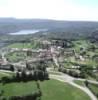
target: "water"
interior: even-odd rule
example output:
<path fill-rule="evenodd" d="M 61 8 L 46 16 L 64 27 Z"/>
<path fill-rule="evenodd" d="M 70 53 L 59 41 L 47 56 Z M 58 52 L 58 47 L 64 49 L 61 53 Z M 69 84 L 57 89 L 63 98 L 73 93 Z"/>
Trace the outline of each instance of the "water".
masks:
<path fill-rule="evenodd" d="M 41 31 L 44 32 L 48 30 L 45 29 L 35 29 L 31 30 L 22 30 L 17 32 L 11 33 L 8 34 L 12 35 L 22 35 L 33 34 Z"/>
<path fill-rule="evenodd" d="M 12 35 L 24 35 L 33 34 L 39 32 L 45 33 L 46 35 L 46 31 L 49 29 L 34 29 L 32 30 L 22 30 L 17 32 L 11 33 L 8 34 Z M 0 41 L 0 50 L 3 46 L 4 47 L 10 43 Z"/>

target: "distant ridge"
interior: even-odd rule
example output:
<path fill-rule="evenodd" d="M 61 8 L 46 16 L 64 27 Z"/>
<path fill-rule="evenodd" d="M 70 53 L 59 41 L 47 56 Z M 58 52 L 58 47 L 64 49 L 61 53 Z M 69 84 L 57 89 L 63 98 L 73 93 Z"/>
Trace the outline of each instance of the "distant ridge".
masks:
<path fill-rule="evenodd" d="M 65 34 L 69 33 L 72 34 L 87 35 L 85 36 L 89 35 L 88 36 L 97 29 L 98 29 L 98 22 L 86 21 L 62 21 L 58 20 L 42 19 L 24 19 L 8 18 L 0 18 L 0 34 L 4 34 L 2 35 L 10 33 L 15 32 L 26 29 L 26 30 L 39 29 L 48 29 L 48 32 L 60 34 L 63 34 L 61 33 Z"/>

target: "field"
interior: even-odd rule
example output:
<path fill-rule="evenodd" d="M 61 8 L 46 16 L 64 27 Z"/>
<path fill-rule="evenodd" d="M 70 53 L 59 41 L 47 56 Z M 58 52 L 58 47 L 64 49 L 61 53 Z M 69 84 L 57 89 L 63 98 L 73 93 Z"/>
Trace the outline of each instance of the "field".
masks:
<path fill-rule="evenodd" d="M 98 99 L 98 85 L 94 84 L 90 84 L 89 82 L 88 86 L 90 89 L 97 97 Z"/>
<path fill-rule="evenodd" d="M 8 97 L 9 96 L 16 96 L 28 94 L 32 93 L 34 90 L 34 93 L 37 89 L 36 84 L 35 82 L 31 82 L 23 83 L 25 82 L 21 82 L 19 83 L 12 83 L 4 85 L 2 86 L 0 83 L 0 88 L 4 90 L 4 96 Z"/>
<path fill-rule="evenodd" d="M 82 97 L 85 100 L 90 100 L 90 99 L 85 93 L 78 89 L 74 87 L 69 85 L 69 84 L 57 81 L 58 80 L 50 80 L 46 81 L 39 82 L 40 84 L 40 85 L 42 93 L 42 98 L 40 99 L 45 100 L 82 100 Z M 0 90 L 3 90 L 4 92 L 4 94 L 3 95 L 7 97 L 12 96 L 17 96 L 22 95 L 29 94 L 33 92 L 37 91 L 37 89 L 36 82 L 34 81 L 30 81 L 25 83 L 23 82 L 16 83 L 18 82 L 6 84 L 4 85 L 0 84 Z M 75 89 L 75 93 L 74 91 Z M 77 95 L 78 94 L 80 95 Z"/>
<path fill-rule="evenodd" d="M 32 41 L 28 43 L 14 43 L 7 46 L 7 48 L 17 48 L 21 49 L 26 48 L 31 49 L 35 49 L 39 48 L 40 43 L 37 41 L 33 41 L 32 43 Z"/>
<path fill-rule="evenodd" d="M 74 82 L 79 85 L 82 86 L 86 87 L 85 86 L 85 83 L 84 82 L 79 80 L 75 80 Z"/>
<path fill-rule="evenodd" d="M 88 48 L 90 44 L 89 41 L 85 40 L 76 40 L 78 41 L 73 41 L 74 47 L 77 53 L 78 52 L 80 51 L 80 48 Z"/>
<path fill-rule="evenodd" d="M 40 86 L 41 85 L 42 94 L 43 92 L 42 100 L 90 100 L 90 99 L 85 93 L 78 89 L 66 83 L 60 82 L 56 80 L 51 80 L 49 81 L 41 82 Z"/>
<path fill-rule="evenodd" d="M 5 74 L 7 73 L 0 72 L 0 80 L 2 77 L 9 76 L 11 75 L 9 74 Z"/>
<path fill-rule="evenodd" d="M 10 45 L 9 44 L 8 48 L 18 48 L 22 49 L 23 48 L 32 48 L 32 45 L 29 43 L 15 43 Z"/>
<path fill-rule="evenodd" d="M 17 62 L 25 59 L 26 57 L 26 53 L 24 52 L 12 52 L 14 53 L 10 53 L 6 55 L 6 59 L 7 58 L 9 62 Z"/>

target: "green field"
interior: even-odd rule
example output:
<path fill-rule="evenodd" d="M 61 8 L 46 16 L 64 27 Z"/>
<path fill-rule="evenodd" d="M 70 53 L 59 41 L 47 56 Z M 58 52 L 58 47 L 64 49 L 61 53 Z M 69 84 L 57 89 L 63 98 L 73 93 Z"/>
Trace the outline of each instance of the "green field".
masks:
<path fill-rule="evenodd" d="M 74 82 L 79 85 L 81 86 L 85 86 L 85 85 L 84 81 L 76 80 Z"/>
<path fill-rule="evenodd" d="M 93 93 L 97 95 L 98 98 L 98 85 L 94 84 L 90 84 L 90 82 L 88 85 L 90 89 Z"/>
<path fill-rule="evenodd" d="M 39 48 L 40 44 L 39 42 L 35 41 L 27 43 L 14 43 L 7 46 L 7 48 L 17 48 L 21 49 L 26 48 L 31 49 L 35 49 Z"/>
<path fill-rule="evenodd" d="M 98 85 L 97 84 L 93 84 L 89 83 L 88 86 L 89 88 L 92 92 L 93 93 L 98 97 Z M 85 83 L 83 81 L 75 80 L 74 82 L 79 85 L 81 86 L 85 86 Z"/>
<path fill-rule="evenodd" d="M 0 83 L 0 88 L 4 90 L 4 96 L 8 97 L 9 96 L 17 96 L 22 95 L 29 94 L 36 91 L 37 90 L 36 83 L 35 82 L 31 82 L 23 83 L 25 82 L 22 82 L 18 83 L 12 83 L 4 85 L 1 85 Z"/>
<path fill-rule="evenodd" d="M 41 89 L 42 93 L 42 95 L 41 100 L 90 100 L 90 98 L 83 92 L 81 90 L 74 87 L 66 83 L 61 82 L 56 80 L 49 80 L 47 81 L 39 82 L 40 84 Z M 17 83 L 12 83 L 4 85 L 0 84 L 0 89 L 3 90 L 4 90 L 4 94 L 3 95 L 7 97 L 10 96 L 12 96 L 23 95 L 32 93 L 33 91 L 37 91 L 37 87 L 35 81 L 32 81 L 28 82 L 25 83 L 23 82 Z"/>
<path fill-rule="evenodd" d="M 11 74 L 9 73 L 0 72 L 0 80 L 1 78 L 6 76 L 11 77 Z"/>
<path fill-rule="evenodd" d="M 86 40 L 76 40 L 78 41 L 73 41 L 74 46 L 74 50 L 75 48 L 76 52 L 79 52 L 81 47 L 85 48 L 86 50 L 88 48 L 90 43 Z"/>
<path fill-rule="evenodd" d="M 6 55 L 6 58 L 9 60 L 7 61 L 13 62 L 17 62 L 25 59 L 26 57 L 26 53 L 24 52 L 12 52 L 14 53 L 10 53 Z"/>
<path fill-rule="evenodd" d="M 66 83 L 60 82 L 56 80 L 48 80 L 50 81 L 41 82 L 40 86 L 41 85 L 42 94 L 43 92 L 42 100 L 90 100 L 90 99 L 85 93 L 78 89 Z"/>
<path fill-rule="evenodd" d="M 8 48 L 21 48 L 19 49 L 26 48 L 32 48 L 32 47 L 31 43 L 15 43 L 10 45 L 9 44 Z"/>

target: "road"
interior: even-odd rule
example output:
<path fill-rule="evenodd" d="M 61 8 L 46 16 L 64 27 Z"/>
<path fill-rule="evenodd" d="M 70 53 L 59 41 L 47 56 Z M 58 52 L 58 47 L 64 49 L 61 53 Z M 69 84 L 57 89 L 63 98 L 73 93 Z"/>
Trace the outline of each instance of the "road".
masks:
<path fill-rule="evenodd" d="M 71 85 L 82 90 L 83 91 L 87 94 L 88 94 L 88 95 L 91 99 L 92 100 L 97 100 L 96 96 L 86 87 L 81 86 L 75 83 L 74 82 L 74 78 L 67 75 L 50 75 L 50 78 L 58 80 L 62 82 L 66 82 Z"/>
<path fill-rule="evenodd" d="M 82 79 L 74 78 L 66 74 L 56 75 L 51 75 L 50 73 L 50 78 L 58 80 L 64 82 L 66 82 L 71 85 L 80 89 L 86 93 L 87 94 L 88 94 L 91 99 L 92 100 L 97 100 L 97 99 L 91 91 L 86 87 L 81 86 L 75 83 L 74 84 L 74 80 L 78 80 L 85 81 L 85 79 Z M 51 48 L 51 52 L 53 60 L 56 66 L 59 67 L 59 65 L 56 55 L 54 54 L 55 50 L 52 46 Z M 98 82 L 89 80 L 88 81 L 92 83 L 98 84 Z M 3 59 L 5 60 L 4 54 L 2 54 Z M 49 68 L 48 71 L 50 70 Z M 3 71 L 2 70 L 2 72 L 3 72 Z"/>
<path fill-rule="evenodd" d="M 91 99 L 92 100 L 97 100 L 97 97 L 86 87 L 81 86 L 75 83 L 74 84 L 74 80 L 78 80 L 85 81 L 85 79 L 83 80 L 84 79 L 80 79 L 74 78 L 66 74 L 61 74 L 63 75 L 50 75 L 50 78 L 58 80 L 64 82 L 66 82 L 71 85 L 82 90 L 83 91 L 87 94 L 88 94 L 88 95 Z M 52 46 L 51 48 L 51 53 L 53 57 L 53 60 L 56 66 L 59 67 L 59 64 L 57 59 L 55 55 L 54 54 L 55 50 Z M 88 80 L 89 82 L 98 84 L 98 82 L 94 81 Z M 49 72 L 49 69 L 48 70 Z"/>
<path fill-rule="evenodd" d="M 54 53 L 55 51 L 53 47 L 51 47 L 51 50 L 52 58 L 56 66 L 59 67 L 58 61 Z"/>

